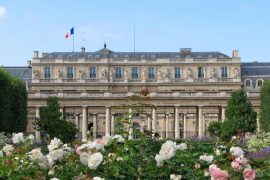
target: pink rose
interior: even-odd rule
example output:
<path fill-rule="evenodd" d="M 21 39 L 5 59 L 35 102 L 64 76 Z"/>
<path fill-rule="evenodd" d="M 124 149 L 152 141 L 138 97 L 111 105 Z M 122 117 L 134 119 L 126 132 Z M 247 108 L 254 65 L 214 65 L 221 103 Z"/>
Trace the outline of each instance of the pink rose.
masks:
<path fill-rule="evenodd" d="M 75 145 L 77 146 L 75 146 L 76 152 L 76 154 L 80 155 L 81 154 L 81 150 L 80 152 L 81 149 L 80 146 Z"/>
<path fill-rule="evenodd" d="M 244 180 L 254 180 L 256 175 L 256 172 L 254 170 L 250 169 L 245 169 L 243 172 Z"/>
<path fill-rule="evenodd" d="M 232 163 L 231 161 L 231 165 L 234 170 L 238 170 L 242 167 L 241 166 L 237 161 L 233 161 Z"/>
<path fill-rule="evenodd" d="M 239 157 L 234 160 L 237 161 L 239 164 L 244 165 L 246 164 L 248 160 L 244 157 L 242 156 Z"/>
<path fill-rule="evenodd" d="M 214 164 L 213 164 L 209 166 L 209 171 L 211 178 L 211 180 L 227 180 L 228 176 L 228 175 L 227 171 L 222 170 L 219 168 Z"/>

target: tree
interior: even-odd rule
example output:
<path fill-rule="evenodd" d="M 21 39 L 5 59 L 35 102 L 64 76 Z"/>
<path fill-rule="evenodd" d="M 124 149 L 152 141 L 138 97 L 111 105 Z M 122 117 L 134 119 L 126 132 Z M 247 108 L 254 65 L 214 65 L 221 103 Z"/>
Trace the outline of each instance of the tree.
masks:
<path fill-rule="evenodd" d="M 47 100 L 47 106 L 41 109 L 40 114 L 40 118 L 35 121 L 34 125 L 36 125 L 36 129 L 40 131 L 44 131 L 46 133 L 52 138 L 56 137 L 60 139 L 64 142 L 69 142 L 73 140 L 78 130 L 77 129 L 73 123 L 66 121 L 66 117 L 64 113 L 64 116 L 60 111 L 60 106 L 57 97 L 49 97 Z"/>
<path fill-rule="evenodd" d="M 267 132 L 270 132 L 270 80 L 266 80 L 261 88 L 260 93 L 260 111 L 259 116 L 260 130 Z"/>
<path fill-rule="evenodd" d="M 0 132 L 10 132 L 10 127 L 11 121 L 8 119 L 10 118 L 11 104 L 10 100 L 11 94 L 11 81 L 12 77 L 11 76 L 5 69 L 1 68 L 0 69 Z"/>
<path fill-rule="evenodd" d="M 226 111 L 225 113 L 226 117 L 225 121 L 221 124 L 221 138 L 224 140 L 228 140 L 233 136 L 238 134 L 239 133 L 250 132 L 254 132 L 256 129 L 256 119 L 257 115 L 253 108 L 252 107 L 251 102 L 247 100 L 247 96 L 245 91 L 242 89 L 233 92 L 231 97 L 229 99 L 227 105 Z"/>
<path fill-rule="evenodd" d="M 16 133 L 25 131 L 27 126 L 27 92 L 25 83 L 19 78 L 13 78 L 12 81 L 12 88 L 11 93 L 12 91 L 11 102 L 11 114 L 10 118 L 11 122 L 11 128 L 12 132 L 16 132 Z"/>

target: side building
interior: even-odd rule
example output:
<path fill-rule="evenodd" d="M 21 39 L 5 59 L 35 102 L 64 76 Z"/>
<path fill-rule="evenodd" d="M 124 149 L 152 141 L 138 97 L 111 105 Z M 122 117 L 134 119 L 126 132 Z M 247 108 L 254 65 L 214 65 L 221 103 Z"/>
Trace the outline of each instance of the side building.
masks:
<path fill-rule="evenodd" d="M 163 138 L 179 138 L 202 137 L 207 135 L 207 128 L 210 121 L 216 121 L 224 119 L 227 101 L 232 91 L 241 88 L 242 84 L 241 79 L 241 66 L 237 51 L 233 51 L 232 57 L 218 52 L 193 52 L 188 48 L 182 49 L 178 52 L 115 52 L 109 49 L 104 45 L 105 47 L 95 52 L 86 52 L 83 47 L 80 52 L 64 52 L 42 53 L 40 58 L 38 51 L 34 51 L 34 56 L 32 62 L 32 81 L 31 88 L 28 95 L 29 119 L 30 124 L 35 118 L 39 116 L 40 109 L 46 105 L 46 99 L 50 96 L 57 96 L 60 100 L 61 107 L 62 111 L 67 113 L 70 120 L 74 121 L 77 126 L 80 130 L 80 136 L 86 137 L 87 130 L 93 129 L 94 136 L 105 135 L 113 135 L 115 131 L 116 123 L 117 117 L 123 116 L 126 111 L 134 112 L 136 108 L 125 110 L 118 108 L 125 103 L 129 96 L 139 95 L 141 88 L 146 88 L 150 91 L 149 97 L 145 103 L 153 105 L 143 109 L 147 114 L 138 114 L 132 119 L 136 131 L 143 128 L 157 132 Z"/>

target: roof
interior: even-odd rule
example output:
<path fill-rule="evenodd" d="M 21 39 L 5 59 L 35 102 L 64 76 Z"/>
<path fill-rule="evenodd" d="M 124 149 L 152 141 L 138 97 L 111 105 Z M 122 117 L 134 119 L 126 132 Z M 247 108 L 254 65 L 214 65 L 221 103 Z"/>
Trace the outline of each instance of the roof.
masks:
<path fill-rule="evenodd" d="M 244 76 L 270 76 L 270 62 L 251 62 L 247 63 L 241 63 L 241 75 Z"/>
<path fill-rule="evenodd" d="M 180 52 L 115 52 L 105 47 L 95 52 L 54 52 L 50 53 L 43 57 L 44 58 L 68 58 L 72 59 L 77 58 L 85 58 L 92 59 L 101 58 L 128 59 L 144 59 L 148 60 L 160 58 L 160 59 L 165 58 L 186 58 L 186 57 L 202 59 L 211 58 L 230 58 L 230 57 L 222 53 L 218 52 L 183 52 L 183 53 L 179 51 Z"/>
<path fill-rule="evenodd" d="M 19 77 L 24 80 L 31 80 L 32 78 L 32 68 L 30 67 L 24 66 L 26 67 L 5 67 L 3 68 L 10 72 L 12 76 L 17 77 Z"/>

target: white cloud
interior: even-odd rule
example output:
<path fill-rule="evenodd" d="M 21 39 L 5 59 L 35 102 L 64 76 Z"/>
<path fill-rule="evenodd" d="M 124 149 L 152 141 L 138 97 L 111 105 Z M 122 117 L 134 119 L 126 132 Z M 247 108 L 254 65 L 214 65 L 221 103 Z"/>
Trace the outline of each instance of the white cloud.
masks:
<path fill-rule="evenodd" d="M 6 11 L 5 7 L 1 6 L 0 7 L 0 18 L 5 16 L 6 12 Z"/>

